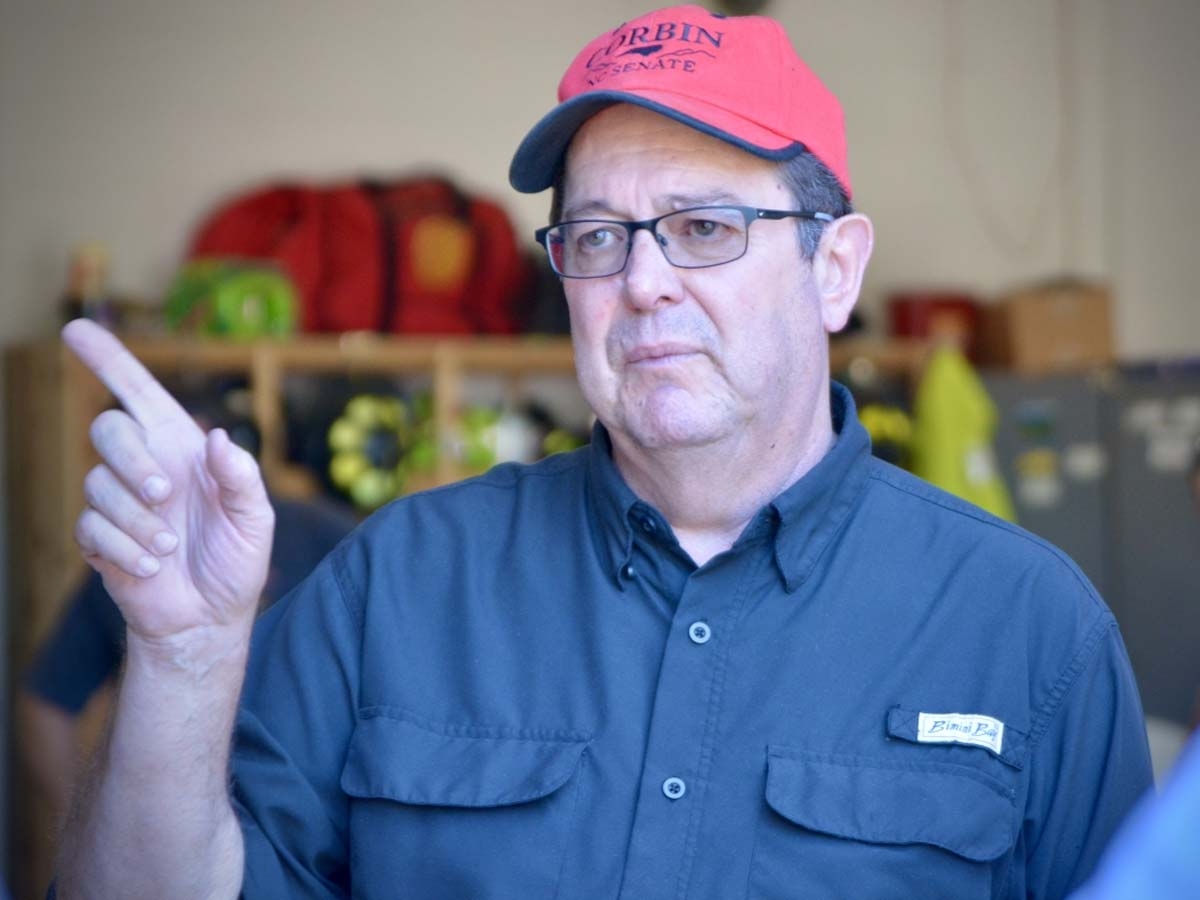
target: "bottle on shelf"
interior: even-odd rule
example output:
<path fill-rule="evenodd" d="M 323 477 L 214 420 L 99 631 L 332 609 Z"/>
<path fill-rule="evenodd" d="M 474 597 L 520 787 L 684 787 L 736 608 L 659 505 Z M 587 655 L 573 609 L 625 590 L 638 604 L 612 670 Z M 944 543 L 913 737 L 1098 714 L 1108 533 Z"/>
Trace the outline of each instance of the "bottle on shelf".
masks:
<path fill-rule="evenodd" d="M 110 329 L 115 329 L 119 322 L 118 305 L 108 286 L 109 258 L 107 246 L 93 242 L 79 245 L 71 255 L 66 289 L 61 305 L 64 321 L 81 317 L 90 318 Z"/>

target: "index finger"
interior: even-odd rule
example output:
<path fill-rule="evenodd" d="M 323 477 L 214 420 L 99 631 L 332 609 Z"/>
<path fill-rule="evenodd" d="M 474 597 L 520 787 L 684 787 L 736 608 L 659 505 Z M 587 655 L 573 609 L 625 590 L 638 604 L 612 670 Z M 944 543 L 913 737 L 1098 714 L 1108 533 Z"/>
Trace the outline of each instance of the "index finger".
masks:
<path fill-rule="evenodd" d="M 77 319 L 65 324 L 61 333 L 64 342 L 86 367 L 94 373 L 136 421 L 144 427 L 183 422 L 195 425 L 191 418 L 183 408 L 132 353 L 112 334 L 91 320 Z"/>

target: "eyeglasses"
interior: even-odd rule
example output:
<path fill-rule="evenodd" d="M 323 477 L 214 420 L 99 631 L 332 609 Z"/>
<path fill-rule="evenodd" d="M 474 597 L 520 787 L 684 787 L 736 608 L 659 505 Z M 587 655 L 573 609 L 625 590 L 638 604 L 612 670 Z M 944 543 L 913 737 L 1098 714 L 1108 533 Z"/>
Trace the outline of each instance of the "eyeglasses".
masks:
<path fill-rule="evenodd" d="M 680 210 L 642 221 L 593 219 L 573 220 L 537 229 L 535 239 L 547 252 L 553 269 L 558 275 L 569 278 L 600 278 L 620 273 L 627 264 L 635 233 L 642 229 L 649 231 L 660 247 L 667 261 L 676 267 L 693 269 L 716 266 L 737 260 L 747 252 L 750 224 L 761 219 L 801 218 L 829 223 L 835 218 L 825 212 L 768 210 L 745 206 L 703 206 Z"/>

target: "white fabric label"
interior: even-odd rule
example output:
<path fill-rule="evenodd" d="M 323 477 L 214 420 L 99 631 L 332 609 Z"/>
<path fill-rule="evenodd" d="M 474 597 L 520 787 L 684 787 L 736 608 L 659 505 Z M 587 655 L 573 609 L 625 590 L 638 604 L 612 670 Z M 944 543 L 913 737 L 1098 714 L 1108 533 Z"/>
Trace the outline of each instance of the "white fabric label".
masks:
<path fill-rule="evenodd" d="M 1004 723 L 992 717 L 976 714 L 946 713 L 932 713 L 920 712 L 919 717 L 917 738 L 918 742 L 929 742 L 942 743 L 946 742 L 970 744 L 984 747 L 999 755 L 1001 751 L 1003 742 Z"/>

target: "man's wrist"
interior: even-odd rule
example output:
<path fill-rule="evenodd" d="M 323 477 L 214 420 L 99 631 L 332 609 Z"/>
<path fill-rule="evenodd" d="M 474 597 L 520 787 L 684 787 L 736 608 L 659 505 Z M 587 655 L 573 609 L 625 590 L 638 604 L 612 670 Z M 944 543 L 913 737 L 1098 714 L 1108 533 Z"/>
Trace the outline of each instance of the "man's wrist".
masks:
<path fill-rule="evenodd" d="M 253 616 L 248 616 L 245 620 L 230 624 L 195 626 L 169 636 L 143 636 L 131 628 L 127 629 L 126 662 L 126 673 L 142 668 L 151 670 L 157 675 L 176 675 L 187 678 L 202 679 L 214 671 L 229 668 L 244 669 L 253 627 Z"/>

